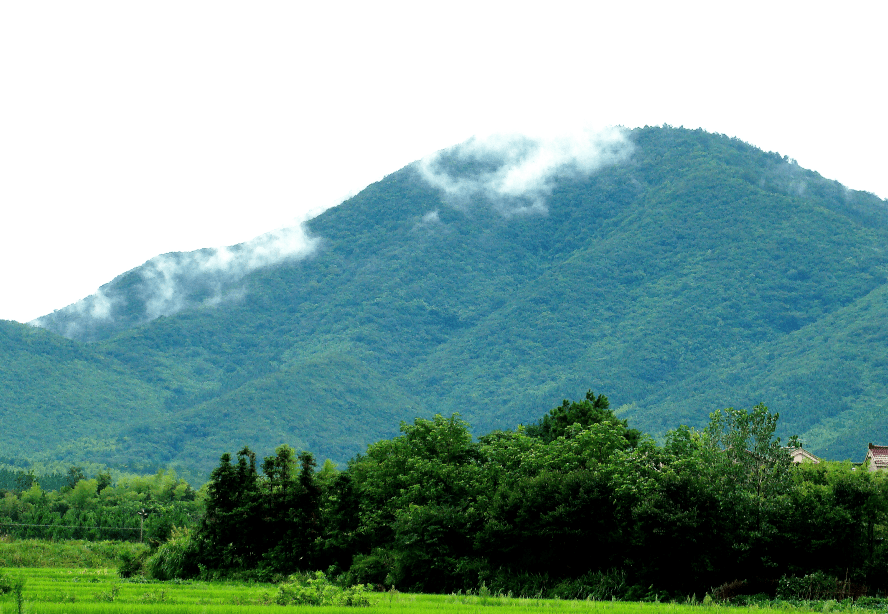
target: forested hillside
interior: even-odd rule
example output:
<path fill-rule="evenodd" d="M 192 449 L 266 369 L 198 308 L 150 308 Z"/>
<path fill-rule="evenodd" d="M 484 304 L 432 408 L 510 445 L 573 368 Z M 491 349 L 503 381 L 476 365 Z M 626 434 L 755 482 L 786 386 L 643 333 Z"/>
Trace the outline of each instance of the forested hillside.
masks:
<path fill-rule="evenodd" d="M 482 185 L 518 158 L 468 143 L 400 170 L 306 224 L 307 247 L 273 265 L 230 269 L 184 266 L 207 259 L 171 254 L 163 262 L 185 263 L 160 286 L 157 263 L 121 275 L 90 300 L 48 315 L 39 324 L 72 340 L 11 323 L 3 323 L 0 420 L 5 456 L 30 455 L 80 462 L 83 453 L 101 462 L 142 469 L 169 464 L 206 474 L 222 451 L 250 443 L 265 455 L 281 442 L 344 462 L 370 442 L 392 435 L 399 420 L 458 412 L 481 433 L 533 419 L 541 408 L 581 394 L 590 386 L 609 392 L 619 415 L 656 436 L 681 424 L 702 425 L 712 409 L 763 402 L 780 413 L 784 431 L 800 434 L 808 449 L 830 458 L 862 459 L 867 441 L 884 440 L 888 365 L 885 306 L 888 224 L 888 203 L 800 168 L 791 160 L 721 135 L 664 127 L 633 130 L 595 169 L 566 166 L 525 192 L 503 195 L 486 189 L 458 193 L 452 186 Z"/>

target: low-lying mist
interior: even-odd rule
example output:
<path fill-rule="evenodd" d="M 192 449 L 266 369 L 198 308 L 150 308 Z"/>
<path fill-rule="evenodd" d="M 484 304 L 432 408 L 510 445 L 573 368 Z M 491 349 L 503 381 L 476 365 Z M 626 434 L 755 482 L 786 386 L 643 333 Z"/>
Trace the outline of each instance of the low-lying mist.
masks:
<path fill-rule="evenodd" d="M 551 191 L 554 182 L 559 178 L 590 175 L 603 167 L 623 162 L 631 155 L 633 147 L 623 128 L 609 128 L 601 130 L 586 130 L 564 135 L 540 137 L 536 138 L 517 134 L 473 138 L 462 144 L 434 153 L 419 162 L 421 176 L 432 186 L 443 191 L 449 204 L 464 208 L 480 200 L 488 202 L 505 216 L 547 212 L 546 197 Z"/>
<path fill-rule="evenodd" d="M 257 269 L 310 256 L 318 246 L 319 239 L 309 236 L 302 224 L 270 232 L 238 245 L 159 255 L 101 287 L 96 293 L 60 310 L 32 321 L 32 325 L 44 327 L 74 339 L 91 340 L 99 336 L 100 331 L 136 325 L 192 307 L 217 305 L 241 299 L 245 292 L 242 281 L 247 274 Z"/>

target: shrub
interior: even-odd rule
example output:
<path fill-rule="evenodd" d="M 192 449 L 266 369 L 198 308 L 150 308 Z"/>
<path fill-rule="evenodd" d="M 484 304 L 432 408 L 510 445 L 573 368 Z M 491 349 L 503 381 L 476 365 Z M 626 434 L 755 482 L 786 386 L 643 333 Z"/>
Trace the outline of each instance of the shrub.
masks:
<path fill-rule="evenodd" d="M 175 578 L 190 578 L 199 574 L 197 544 L 193 541 L 190 529 L 186 528 L 175 528 L 172 532 L 169 540 L 165 542 L 152 554 L 145 560 L 145 570 L 148 577 L 160 580 L 171 580 Z"/>
<path fill-rule="evenodd" d="M 735 581 L 725 583 L 715 588 L 711 592 L 712 598 L 717 601 L 724 601 L 732 599 L 738 596 L 748 594 L 747 583 L 745 580 L 733 580 Z"/>
<path fill-rule="evenodd" d="M 747 605 L 753 603 L 769 602 L 776 594 L 778 582 L 772 579 L 762 578 L 754 578 L 750 580 L 736 580 L 725 583 L 711 590 L 711 596 L 716 601 L 728 601 L 733 605 Z"/>
<path fill-rule="evenodd" d="M 392 574 L 395 564 L 395 558 L 392 552 L 377 547 L 368 555 L 356 555 L 348 573 L 349 577 L 359 583 L 366 583 L 391 586 L 394 581 Z"/>
<path fill-rule="evenodd" d="M 274 599 L 275 603 L 282 605 L 323 605 L 346 606 L 370 606 L 369 596 L 370 586 L 359 584 L 345 588 L 341 588 L 330 582 L 323 572 L 318 571 L 311 575 L 305 575 L 299 574 L 290 576 L 287 581 L 279 585 L 277 594 Z"/>
<path fill-rule="evenodd" d="M 590 589 L 588 593 L 582 597 L 598 600 L 607 600 L 620 599 L 624 598 L 630 588 L 627 582 L 626 571 L 615 569 L 610 570 L 591 572 L 581 578 Z"/>
<path fill-rule="evenodd" d="M 0 595 L 5 594 L 12 592 L 14 587 L 13 580 L 6 575 L 0 572 Z"/>
<path fill-rule="evenodd" d="M 118 574 L 120 578 L 131 578 L 145 575 L 145 565 L 149 550 L 143 550 L 138 552 L 128 551 L 122 551 L 120 554 L 120 562 L 118 566 Z"/>
<path fill-rule="evenodd" d="M 577 578 L 552 578 L 548 574 L 520 573 L 513 573 L 507 570 L 500 569 L 490 575 L 489 588 L 495 594 L 508 594 L 528 598 L 580 599 L 607 600 L 620 600 L 627 599 L 629 594 L 637 595 L 637 599 L 656 600 L 656 593 L 643 588 L 629 585 L 625 571 L 617 569 L 602 571 L 591 571 Z"/>
<path fill-rule="evenodd" d="M 884 597 L 861 597 L 855 602 L 855 606 L 857 607 L 875 610 L 888 610 L 888 598 Z"/>
<path fill-rule="evenodd" d="M 784 600 L 803 600 L 807 601 L 818 600 L 828 600 L 836 598 L 843 590 L 843 585 L 836 577 L 819 571 L 800 577 L 791 577 L 783 576 L 778 583 L 777 598 Z"/>

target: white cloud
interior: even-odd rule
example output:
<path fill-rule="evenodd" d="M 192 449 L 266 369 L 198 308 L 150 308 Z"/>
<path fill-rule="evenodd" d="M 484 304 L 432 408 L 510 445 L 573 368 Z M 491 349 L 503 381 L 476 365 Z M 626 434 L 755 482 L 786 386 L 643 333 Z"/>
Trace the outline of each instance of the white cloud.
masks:
<path fill-rule="evenodd" d="M 303 225 L 271 231 L 237 246 L 204 249 L 192 252 L 161 255 L 150 260 L 140 270 L 146 285 L 141 292 L 146 298 L 146 315 L 149 320 L 164 315 L 171 315 L 192 304 L 188 297 L 192 286 L 196 281 L 202 286 L 213 290 L 209 297 L 202 300 L 200 304 L 217 305 L 227 299 L 240 298 L 244 290 L 232 286 L 250 272 L 288 260 L 303 258 L 311 254 L 316 248 L 319 240 L 308 236 Z"/>
<path fill-rule="evenodd" d="M 95 326 L 114 326 L 113 320 L 125 313 L 128 325 L 150 321 L 159 317 L 171 315 L 186 308 L 201 306 L 216 306 L 224 302 L 238 300 L 244 296 L 245 290 L 239 282 L 250 272 L 286 261 L 303 258 L 313 254 L 320 240 L 309 236 L 302 225 L 298 225 L 264 234 L 244 243 L 228 247 L 208 248 L 190 252 L 181 252 L 159 255 L 120 277 L 138 275 L 138 281 L 117 279 L 99 289 L 96 293 L 50 315 L 31 321 L 33 325 L 45 327 L 70 337 L 91 337 Z M 144 303 L 144 310 L 140 311 L 133 301 Z"/>
<path fill-rule="evenodd" d="M 600 130 L 584 130 L 566 134 L 535 137 L 512 134 L 474 138 L 453 148 L 438 152 L 421 160 L 419 166 L 421 174 L 429 184 L 441 190 L 457 204 L 464 204 L 478 198 L 487 199 L 505 215 L 546 211 L 545 198 L 551 191 L 553 181 L 559 177 L 591 174 L 604 166 L 616 164 L 626 159 L 633 149 L 621 127 Z"/>
<path fill-rule="evenodd" d="M 421 222 L 424 224 L 431 224 L 440 222 L 440 216 L 438 210 L 434 210 L 425 214 L 422 218 Z"/>

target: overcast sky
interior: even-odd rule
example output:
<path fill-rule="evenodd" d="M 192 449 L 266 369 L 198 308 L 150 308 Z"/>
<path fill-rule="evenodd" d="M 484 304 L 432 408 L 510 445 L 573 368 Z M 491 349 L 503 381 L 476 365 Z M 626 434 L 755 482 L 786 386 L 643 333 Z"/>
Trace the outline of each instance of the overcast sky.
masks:
<path fill-rule="evenodd" d="M 850 187 L 888 197 L 885 67 L 888 47 L 878 3 L 680 2 L 538 2 L 528 9 L 516 2 L 308 2 L 71 1 L 0 2 L 0 318 L 27 321 L 93 293 L 99 286 L 157 254 L 237 243 L 314 215 L 412 161 L 473 136 L 502 132 L 561 134 L 590 127 L 672 124 L 727 134 L 796 159 L 802 165 Z"/>

